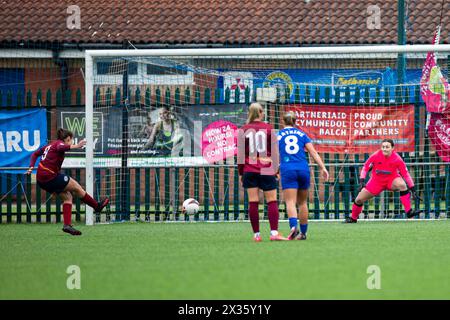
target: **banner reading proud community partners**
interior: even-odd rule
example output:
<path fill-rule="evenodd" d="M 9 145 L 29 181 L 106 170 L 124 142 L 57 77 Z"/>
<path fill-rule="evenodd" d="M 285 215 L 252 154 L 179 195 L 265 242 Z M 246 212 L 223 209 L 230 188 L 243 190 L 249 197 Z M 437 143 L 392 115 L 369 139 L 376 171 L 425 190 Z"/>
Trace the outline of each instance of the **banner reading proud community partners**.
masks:
<path fill-rule="evenodd" d="M 294 111 L 297 116 L 297 126 L 308 134 L 313 141 L 318 152 L 339 153 L 372 153 L 379 149 L 382 140 L 386 138 L 393 139 L 395 143 L 395 149 L 399 152 L 414 152 L 414 105 L 373 107 L 327 106 L 295 105 L 290 105 L 285 107 L 285 111 Z"/>

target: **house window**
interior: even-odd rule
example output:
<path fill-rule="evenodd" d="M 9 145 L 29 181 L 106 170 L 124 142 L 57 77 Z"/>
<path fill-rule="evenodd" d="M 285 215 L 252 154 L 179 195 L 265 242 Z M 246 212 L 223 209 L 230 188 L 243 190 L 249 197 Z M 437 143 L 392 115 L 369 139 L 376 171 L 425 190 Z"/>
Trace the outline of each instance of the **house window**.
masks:
<path fill-rule="evenodd" d="M 184 69 L 171 67 L 159 66 L 151 64 L 148 64 L 147 67 L 146 74 L 149 75 L 187 75 L 188 71 Z"/>
<path fill-rule="evenodd" d="M 162 65 L 160 64 L 152 64 L 145 62 L 139 63 L 135 61 L 128 61 L 128 83 L 131 85 L 149 85 L 153 84 L 160 85 L 190 85 L 194 84 L 193 72 L 189 71 L 182 67 Z M 125 70 L 126 64 L 124 59 L 111 59 L 107 60 L 103 59 L 94 64 L 95 84 L 117 85 L 121 84 L 123 80 L 123 74 Z"/>
<path fill-rule="evenodd" d="M 123 75 L 126 65 L 127 65 L 125 60 L 115 59 L 110 59 L 112 60 L 102 61 L 97 62 L 97 75 Z M 131 75 L 137 75 L 138 66 L 137 62 L 131 62 L 128 62 L 128 74 Z"/>
<path fill-rule="evenodd" d="M 194 84 L 194 79 L 192 71 L 188 71 L 187 68 L 182 65 L 176 65 L 167 61 L 155 59 L 156 64 L 146 63 L 145 65 L 146 83 L 154 84 L 167 85 L 190 85 Z"/>

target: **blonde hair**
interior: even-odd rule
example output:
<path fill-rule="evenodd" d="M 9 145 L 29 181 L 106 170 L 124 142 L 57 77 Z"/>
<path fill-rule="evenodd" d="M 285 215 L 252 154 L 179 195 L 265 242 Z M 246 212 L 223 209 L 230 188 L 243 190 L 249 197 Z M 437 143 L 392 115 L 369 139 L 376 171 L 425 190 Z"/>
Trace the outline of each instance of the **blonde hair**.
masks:
<path fill-rule="evenodd" d="M 283 120 L 285 125 L 291 126 L 295 126 L 296 118 L 296 116 L 294 112 L 292 111 L 287 111 L 283 116 Z"/>
<path fill-rule="evenodd" d="M 249 107 L 248 113 L 247 124 L 253 121 L 258 118 L 259 118 L 261 112 L 263 112 L 263 107 L 258 103 L 252 103 Z"/>

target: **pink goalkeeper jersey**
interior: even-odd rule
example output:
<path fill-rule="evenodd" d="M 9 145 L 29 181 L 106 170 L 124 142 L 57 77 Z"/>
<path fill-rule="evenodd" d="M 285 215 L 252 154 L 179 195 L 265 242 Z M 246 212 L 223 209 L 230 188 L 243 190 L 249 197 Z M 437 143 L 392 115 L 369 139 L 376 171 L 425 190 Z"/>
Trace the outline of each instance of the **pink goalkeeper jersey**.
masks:
<path fill-rule="evenodd" d="M 409 188 L 413 187 L 414 183 L 409 173 L 405 163 L 401 157 L 394 151 L 392 153 L 388 158 L 384 156 L 381 149 L 370 156 L 368 160 L 365 163 L 360 176 L 364 180 L 371 167 L 372 169 L 372 178 L 379 179 L 383 179 L 391 178 L 399 174 L 403 177 Z"/>

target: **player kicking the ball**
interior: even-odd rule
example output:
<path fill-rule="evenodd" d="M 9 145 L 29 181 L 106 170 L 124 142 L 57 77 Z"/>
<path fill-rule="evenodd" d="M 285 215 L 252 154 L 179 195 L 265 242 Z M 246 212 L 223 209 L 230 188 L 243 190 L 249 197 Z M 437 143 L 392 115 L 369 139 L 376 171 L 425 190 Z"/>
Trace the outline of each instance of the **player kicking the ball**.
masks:
<path fill-rule="evenodd" d="M 79 185 L 77 181 L 67 175 L 59 173 L 65 156 L 65 152 L 74 149 L 82 148 L 86 143 L 85 139 L 76 144 L 72 144 L 73 140 L 73 132 L 60 128 L 57 132 L 57 138 L 58 140 L 39 149 L 32 154 L 30 164 L 26 174 L 31 174 L 37 158 L 41 155 L 41 160 L 38 167 L 36 179 L 39 187 L 50 193 L 59 195 L 63 201 L 63 218 L 64 222 L 63 231 L 72 235 L 81 235 L 81 232 L 72 227 L 71 223 L 72 209 L 72 193 L 79 198 L 86 204 L 92 207 L 97 212 L 101 212 L 104 207 L 109 203 L 109 198 L 104 198 L 100 203 L 95 200 Z"/>
<path fill-rule="evenodd" d="M 353 204 L 351 217 L 347 217 L 345 223 L 356 223 L 359 215 L 362 211 L 364 202 L 378 195 L 385 190 L 400 191 L 400 200 L 404 208 L 408 218 L 412 218 L 420 213 L 420 211 L 413 211 L 411 207 L 411 194 L 416 198 L 420 199 L 417 194 L 414 187 L 414 183 L 409 173 L 403 160 L 394 150 L 394 142 L 390 139 L 383 139 L 380 150 L 371 155 L 364 165 L 360 175 L 360 184 L 359 193 Z M 367 173 L 372 169 L 372 175 L 366 186 L 364 183 Z"/>

